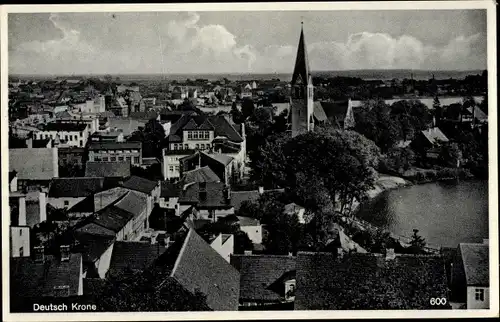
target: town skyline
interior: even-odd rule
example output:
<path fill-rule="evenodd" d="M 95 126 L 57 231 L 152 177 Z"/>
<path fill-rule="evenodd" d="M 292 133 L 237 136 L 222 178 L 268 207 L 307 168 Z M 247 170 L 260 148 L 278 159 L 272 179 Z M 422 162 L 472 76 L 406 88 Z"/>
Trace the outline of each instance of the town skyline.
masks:
<path fill-rule="evenodd" d="M 462 70 L 486 70 L 486 12 L 482 10 L 459 10 L 435 11 L 400 10 L 394 11 L 380 11 L 274 12 L 207 12 L 157 12 L 77 13 L 9 14 L 9 74 L 152 74 L 275 73 L 291 73 L 290 66 L 295 59 L 296 35 L 303 21 L 312 71 L 386 69 Z M 428 26 L 435 32 L 423 32 L 422 25 Z"/>

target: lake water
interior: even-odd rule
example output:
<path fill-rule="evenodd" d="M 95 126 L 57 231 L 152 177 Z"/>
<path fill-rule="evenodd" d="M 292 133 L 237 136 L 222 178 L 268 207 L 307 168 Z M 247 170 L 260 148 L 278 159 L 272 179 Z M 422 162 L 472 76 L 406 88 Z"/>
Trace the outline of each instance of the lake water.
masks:
<path fill-rule="evenodd" d="M 411 186 L 384 192 L 373 200 L 360 206 L 357 216 L 377 226 L 382 227 L 398 235 L 411 236 L 414 229 L 419 229 L 419 233 L 431 245 L 440 245 L 444 247 L 455 247 L 462 242 L 481 242 L 483 238 L 488 238 L 488 181 L 475 181 L 451 182 L 437 182 Z"/>

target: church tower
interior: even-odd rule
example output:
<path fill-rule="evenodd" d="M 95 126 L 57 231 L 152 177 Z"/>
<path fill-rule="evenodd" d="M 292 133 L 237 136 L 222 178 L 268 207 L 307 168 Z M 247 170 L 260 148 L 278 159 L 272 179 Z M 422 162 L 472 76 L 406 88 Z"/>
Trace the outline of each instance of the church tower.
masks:
<path fill-rule="evenodd" d="M 292 127 L 291 125 L 292 137 L 304 132 L 313 130 L 314 126 L 313 111 L 314 107 L 312 78 L 310 72 L 307 51 L 304 36 L 303 27 L 302 25 L 294 70 L 291 83 L 291 93 L 290 104 Z"/>

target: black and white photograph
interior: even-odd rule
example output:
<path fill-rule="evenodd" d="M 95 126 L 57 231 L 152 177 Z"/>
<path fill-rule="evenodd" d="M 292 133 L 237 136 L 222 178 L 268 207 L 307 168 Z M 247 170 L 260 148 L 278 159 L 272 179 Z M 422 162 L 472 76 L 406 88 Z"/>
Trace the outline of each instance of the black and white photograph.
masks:
<path fill-rule="evenodd" d="M 234 312 L 232 319 L 249 314 L 291 314 L 296 311 L 346 313 L 387 311 L 421 313 L 431 311 L 430 316 L 498 316 L 498 238 L 496 118 L 496 21 L 493 2 L 446 1 L 413 8 L 381 2 L 342 4 L 286 3 L 215 5 L 208 4 L 121 6 L 8 6 L 1 8 L 2 82 L 2 202 L 4 309 L 11 319 L 36 319 L 40 312 L 48 319 L 100 319 L 91 313 L 126 313 L 179 312 Z"/>

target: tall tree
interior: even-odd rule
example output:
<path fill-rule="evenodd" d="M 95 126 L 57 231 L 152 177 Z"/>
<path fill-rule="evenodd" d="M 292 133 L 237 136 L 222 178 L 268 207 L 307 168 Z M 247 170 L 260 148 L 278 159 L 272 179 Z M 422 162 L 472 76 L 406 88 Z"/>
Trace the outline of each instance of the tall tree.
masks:
<path fill-rule="evenodd" d="M 246 98 L 242 100 L 241 111 L 243 115 L 244 119 L 245 119 L 251 116 L 254 112 L 255 108 L 253 100 Z"/>

